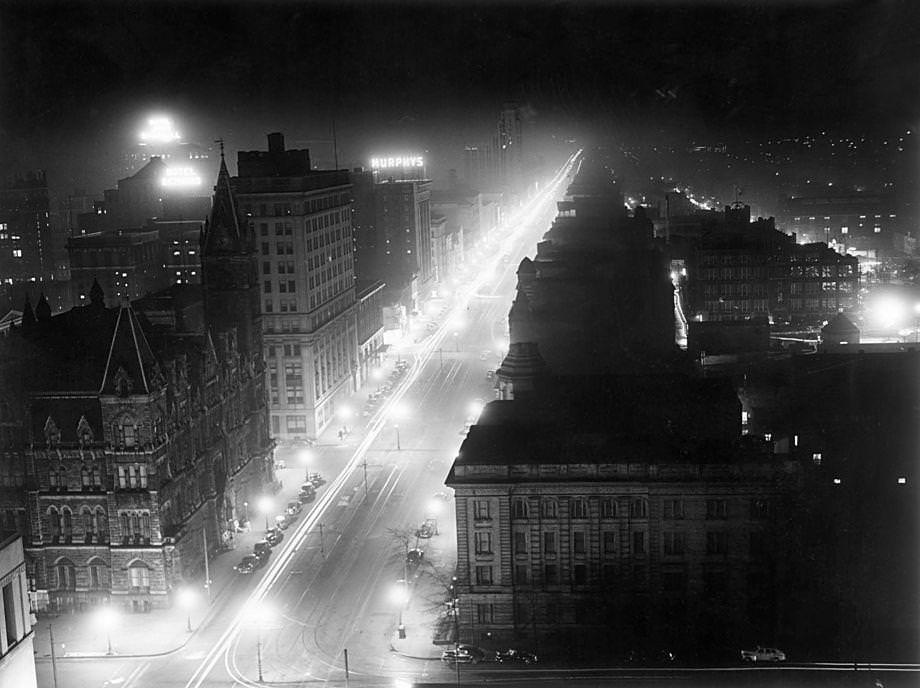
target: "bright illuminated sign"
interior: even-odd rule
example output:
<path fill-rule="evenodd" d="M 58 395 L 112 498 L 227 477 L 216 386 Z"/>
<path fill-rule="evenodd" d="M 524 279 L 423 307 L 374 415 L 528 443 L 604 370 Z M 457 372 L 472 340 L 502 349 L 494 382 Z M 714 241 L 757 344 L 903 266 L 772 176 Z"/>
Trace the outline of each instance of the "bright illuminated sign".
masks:
<path fill-rule="evenodd" d="M 147 127 L 139 133 L 139 140 L 146 143 L 167 143 L 181 139 L 179 132 L 175 130 L 171 118 L 167 116 L 154 116 L 147 119 Z"/>
<path fill-rule="evenodd" d="M 167 167 L 160 181 L 161 185 L 165 188 L 184 189 L 199 187 L 202 183 L 201 177 L 197 174 L 193 168 L 186 166 L 178 166 L 174 167 Z"/>
<path fill-rule="evenodd" d="M 424 167 L 424 161 L 423 156 L 417 155 L 403 155 L 405 156 L 383 157 L 377 157 L 371 158 L 370 165 L 372 169 L 392 169 L 419 168 Z"/>

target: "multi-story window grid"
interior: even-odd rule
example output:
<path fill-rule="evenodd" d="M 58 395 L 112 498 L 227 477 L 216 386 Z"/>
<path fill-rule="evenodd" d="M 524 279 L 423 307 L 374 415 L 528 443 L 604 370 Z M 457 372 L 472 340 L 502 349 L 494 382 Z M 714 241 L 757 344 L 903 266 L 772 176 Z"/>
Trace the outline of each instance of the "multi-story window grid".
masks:
<path fill-rule="evenodd" d="M 124 544 L 149 544 L 151 537 L 151 528 L 150 515 L 148 511 L 123 511 L 119 513 L 119 522 L 122 534 L 122 540 Z"/>
<path fill-rule="evenodd" d="M 667 520 L 684 519 L 684 503 L 682 499 L 674 499 L 670 498 L 663 501 L 663 518 Z"/>
<path fill-rule="evenodd" d="M 285 362 L 285 379 L 286 399 L 287 405 L 299 405 L 304 403 L 304 386 L 302 370 L 302 364 L 298 362 Z"/>
<path fill-rule="evenodd" d="M 558 503 L 556 499 L 550 498 L 544 498 L 541 503 L 541 514 L 544 519 L 555 519 L 558 515 Z"/>
<path fill-rule="evenodd" d="M 726 531 L 706 531 L 706 552 L 710 555 L 723 555 L 727 553 L 728 540 Z"/>
<path fill-rule="evenodd" d="M 685 554 L 686 548 L 686 536 L 684 532 L 680 531 L 665 531 L 662 535 L 663 551 L 663 555 L 678 556 Z"/>
<path fill-rule="evenodd" d="M 512 517 L 516 519 L 524 519 L 528 518 L 529 510 L 529 506 L 526 498 L 515 498 L 512 503 Z"/>
<path fill-rule="evenodd" d="M 723 499 L 710 499 L 706 501 L 706 518 L 711 520 L 714 519 L 727 519 L 727 500 Z"/>
<path fill-rule="evenodd" d="M 493 553 L 492 548 L 492 533 L 489 531 L 475 531 L 475 552 L 479 555 L 490 555 Z"/>
<path fill-rule="evenodd" d="M 605 498 L 601 500 L 601 517 L 606 519 L 611 518 L 617 518 L 617 505 L 616 500 L 609 498 Z"/>

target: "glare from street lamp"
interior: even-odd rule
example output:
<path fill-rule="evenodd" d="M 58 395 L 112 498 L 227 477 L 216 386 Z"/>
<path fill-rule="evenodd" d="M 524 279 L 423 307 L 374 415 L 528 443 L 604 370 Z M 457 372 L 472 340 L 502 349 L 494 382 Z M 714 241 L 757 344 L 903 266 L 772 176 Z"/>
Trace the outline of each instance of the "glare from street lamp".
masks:
<path fill-rule="evenodd" d="M 257 507 L 261 513 L 266 514 L 270 513 L 273 507 L 273 502 L 271 498 L 267 496 L 263 496 L 258 498 Z"/>
<path fill-rule="evenodd" d="M 337 414 L 341 420 L 347 420 L 351 418 L 352 414 L 352 409 L 346 405 L 339 408 Z"/>
<path fill-rule="evenodd" d="M 409 597 L 409 593 L 406 581 L 401 579 L 402 580 L 398 580 L 391 592 L 391 598 L 394 604 L 407 604 Z"/>
<path fill-rule="evenodd" d="M 371 371 L 371 377 L 375 380 L 379 380 L 383 378 L 383 371 L 379 366 Z"/>
<path fill-rule="evenodd" d="M 298 457 L 302 465 L 307 466 L 313 458 L 312 452 L 306 449 L 299 451 Z"/>
<path fill-rule="evenodd" d="M 474 401 L 469 404 L 468 409 L 469 415 L 472 417 L 478 418 L 481 413 L 483 409 L 483 403 L 479 401 Z"/>
<path fill-rule="evenodd" d="M 190 588 L 180 588 L 177 594 L 177 601 L 183 609 L 188 610 L 194 606 L 198 599 L 198 595 Z"/>
<path fill-rule="evenodd" d="M 115 626 L 119 618 L 119 614 L 117 610 L 110 606 L 103 606 L 98 611 L 96 615 L 96 620 L 100 627 L 107 632 L 112 630 Z"/>
<path fill-rule="evenodd" d="M 393 406 L 390 412 L 391 419 L 398 420 L 403 419 L 409 417 L 409 411 L 408 407 L 404 404 L 400 403 Z"/>

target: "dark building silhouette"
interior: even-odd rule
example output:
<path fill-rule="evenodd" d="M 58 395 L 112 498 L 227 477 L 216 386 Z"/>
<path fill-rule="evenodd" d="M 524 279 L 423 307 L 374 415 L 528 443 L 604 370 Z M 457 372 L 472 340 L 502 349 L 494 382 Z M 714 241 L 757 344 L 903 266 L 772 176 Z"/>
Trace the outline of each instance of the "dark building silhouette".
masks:
<path fill-rule="evenodd" d="M 0 187 L 0 281 L 8 284 L 19 281 L 38 281 L 52 279 L 58 264 L 64 261 L 62 238 L 54 235 L 50 219 L 48 188 L 45 171 L 37 172 L 9 180 Z"/>

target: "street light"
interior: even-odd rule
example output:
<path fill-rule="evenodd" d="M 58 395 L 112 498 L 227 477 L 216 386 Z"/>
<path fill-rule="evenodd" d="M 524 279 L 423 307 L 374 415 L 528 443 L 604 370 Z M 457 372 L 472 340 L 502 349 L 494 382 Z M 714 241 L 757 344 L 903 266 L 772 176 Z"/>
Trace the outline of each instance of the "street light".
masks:
<path fill-rule="evenodd" d="M 191 610 L 197 601 L 197 596 L 194 591 L 188 588 L 180 588 L 177 594 L 177 599 L 181 607 L 187 611 L 187 632 L 192 632 L 191 619 Z"/>
<path fill-rule="evenodd" d="M 119 618 L 119 615 L 116 609 L 107 605 L 100 608 L 97 613 L 97 621 L 100 627 L 105 631 L 107 640 L 107 648 L 106 655 L 114 655 L 112 644 L 111 633 Z"/>
<path fill-rule="evenodd" d="M 305 481 L 309 483 L 309 464 L 313 457 L 312 453 L 308 450 L 305 449 L 300 452 L 298 456 L 300 461 L 304 467 L 305 471 Z"/>
<path fill-rule="evenodd" d="M 408 584 L 406 579 L 397 580 L 396 586 L 392 592 L 392 598 L 398 607 L 398 631 L 400 640 L 406 637 L 405 627 L 403 621 L 403 609 L 409 601 L 409 595 Z"/>
<path fill-rule="evenodd" d="M 265 528 L 267 531 L 270 527 L 269 522 L 269 515 L 273 508 L 273 502 L 271 498 L 267 496 L 261 496 L 258 501 L 258 510 L 264 515 L 265 521 Z"/>
<path fill-rule="evenodd" d="M 390 415 L 393 420 L 401 420 L 409 416 L 408 410 L 404 404 L 397 404 L 391 410 Z M 401 440 L 399 427 L 397 423 L 393 425 L 396 435 L 396 440 L 397 450 L 401 452 Z"/>
<path fill-rule="evenodd" d="M 275 612 L 273 608 L 262 601 L 253 602 L 247 614 L 257 629 L 257 662 L 258 680 L 260 683 L 264 682 L 262 663 L 262 631 L 274 621 L 275 617 Z"/>
<path fill-rule="evenodd" d="M 349 406 L 345 405 L 340 407 L 337 413 L 338 416 L 342 422 L 342 428 L 340 432 L 340 438 L 348 433 L 347 423 L 352 416 L 352 410 Z"/>

